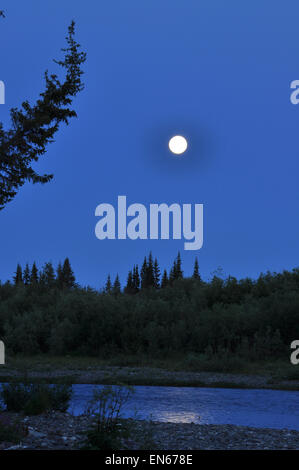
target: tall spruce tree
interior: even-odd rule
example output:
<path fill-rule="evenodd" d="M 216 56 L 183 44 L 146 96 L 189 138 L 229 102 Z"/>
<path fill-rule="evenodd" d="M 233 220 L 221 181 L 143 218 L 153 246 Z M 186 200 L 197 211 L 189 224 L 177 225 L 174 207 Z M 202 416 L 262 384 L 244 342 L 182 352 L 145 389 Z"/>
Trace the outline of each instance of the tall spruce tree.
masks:
<path fill-rule="evenodd" d="M 75 111 L 71 107 L 74 98 L 84 87 L 81 78 L 83 72 L 81 68 L 86 59 L 86 54 L 80 51 L 80 46 L 74 39 L 76 23 L 72 22 L 68 29 L 67 42 L 67 47 L 62 50 L 64 54 L 63 60 L 53 61 L 65 70 L 65 78 L 62 83 L 56 74 L 45 73 L 45 90 L 35 104 L 31 106 L 28 101 L 24 101 L 21 108 L 12 108 L 10 112 L 11 120 L 11 126 L 10 130 L 4 130 L 3 124 L 0 122 L 0 210 L 15 197 L 18 191 L 26 182 L 39 183 L 48 183 L 54 176 L 50 174 L 40 175 L 33 169 L 32 164 L 38 161 L 40 157 L 46 153 L 47 145 L 53 141 L 54 136 L 62 123 L 68 124 L 71 118 L 77 116 Z M 1 10 L 0 16 L 4 16 Z"/>
<path fill-rule="evenodd" d="M 23 279 L 24 283 L 26 286 L 30 284 L 30 269 L 28 264 L 27 262 L 23 273 Z"/>
<path fill-rule="evenodd" d="M 71 267 L 69 259 L 70 258 L 66 258 L 64 261 L 62 268 L 62 278 L 63 288 L 70 289 L 74 287 L 75 287 L 75 278 L 74 273 Z"/>
<path fill-rule="evenodd" d="M 145 256 L 141 271 L 141 287 L 142 289 L 152 287 L 156 286 L 155 285 L 154 264 L 152 254 L 150 251 L 148 258 L 148 260 Z"/>
<path fill-rule="evenodd" d="M 63 279 L 62 266 L 61 262 L 59 262 L 57 268 L 57 273 L 56 280 L 57 286 L 59 289 L 63 289 Z"/>
<path fill-rule="evenodd" d="M 105 286 L 105 292 L 108 294 L 110 294 L 112 290 L 112 286 L 110 274 L 108 274 L 107 279 Z"/>
<path fill-rule="evenodd" d="M 51 262 L 48 262 L 44 264 L 43 271 L 42 271 L 44 283 L 49 287 L 54 286 L 56 280 L 55 273 L 53 266 Z"/>
<path fill-rule="evenodd" d="M 129 271 L 127 279 L 127 283 L 124 290 L 126 294 L 133 295 L 135 292 L 133 279 L 133 275 L 132 271 Z"/>
<path fill-rule="evenodd" d="M 119 278 L 119 276 L 117 273 L 113 286 L 113 294 L 116 295 L 120 294 L 121 292 L 121 286 Z"/>
<path fill-rule="evenodd" d="M 38 276 L 39 276 L 38 278 L 38 282 L 40 286 L 45 286 L 46 284 L 45 275 L 43 269 L 39 271 Z"/>
<path fill-rule="evenodd" d="M 37 285 L 39 281 L 39 275 L 37 267 L 35 261 L 32 266 L 30 277 L 30 285 Z"/>
<path fill-rule="evenodd" d="M 175 267 L 176 265 L 175 273 L 176 279 L 180 279 L 184 277 L 183 276 L 182 265 L 180 252 L 179 251 L 176 260 Z"/>
<path fill-rule="evenodd" d="M 180 252 L 178 252 L 178 254 L 176 258 L 170 271 L 169 278 L 169 283 L 172 284 L 175 280 L 183 278 L 183 273 L 181 263 L 181 259 Z"/>
<path fill-rule="evenodd" d="M 176 263 L 176 259 L 175 259 L 169 273 L 169 283 L 170 285 L 176 280 L 177 276 L 177 270 Z"/>
<path fill-rule="evenodd" d="M 196 256 L 194 264 L 193 276 L 192 274 L 193 279 L 200 280 L 199 268 L 198 259 Z"/>
<path fill-rule="evenodd" d="M 160 285 L 160 270 L 158 262 L 156 257 L 155 259 L 154 264 L 154 287 L 155 289 L 159 289 Z"/>
<path fill-rule="evenodd" d="M 13 276 L 14 284 L 17 285 L 23 284 L 23 278 L 22 269 L 20 264 L 18 264 L 17 267 L 15 274 L 14 278 Z"/>
<path fill-rule="evenodd" d="M 140 288 L 140 278 L 139 274 L 138 265 L 134 265 L 133 272 L 133 285 L 135 293 L 138 293 Z"/>
<path fill-rule="evenodd" d="M 174 264 L 171 268 L 169 273 L 169 277 L 168 281 L 169 285 L 173 285 L 172 284 L 176 278 L 176 269 L 175 262 Z"/>
<path fill-rule="evenodd" d="M 141 272 L 141 288 L 143 289 L 147 287 L 147 269 L 148 265 L 147 262 L 147 258 L 145 257 L 142 265 Z"/>
<path fill-rule="evenodd" d="M 168 278 L 167 272 L 165 268 L 164 270 L 161 283 L 161 288 L 163 288 L 167 287 L 168 283 L 169 283 Z"/>
<path fill-rule="evenodd" d="M 148 259 L 147 270 L 146 281 L 147 287 L 154 287 L 155 285 L 154 265 L 153 257 L 152 255 L 152 251 L 151 253 L 150 251 Z"/>

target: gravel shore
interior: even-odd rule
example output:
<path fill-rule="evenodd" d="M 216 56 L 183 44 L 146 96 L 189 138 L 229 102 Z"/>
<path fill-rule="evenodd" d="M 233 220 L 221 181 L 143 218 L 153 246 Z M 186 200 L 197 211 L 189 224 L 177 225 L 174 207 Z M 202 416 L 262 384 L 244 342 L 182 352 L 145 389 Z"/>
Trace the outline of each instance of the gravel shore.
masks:
<path fill-rule="evenodd" d="M 132 431 L 130 439 L 126 440 L 123 447 L 132 450 L 219 450 L 260 449 L 279 450 L 294 449 L 299 450 L 299 431 L 285 430 L 259 429 L 241 426 L 227 425 L 207 425 L 178 423 L 161 423 L 129 420 Z M 87 416 L 76 416 L 66 413 L 51 412 L 51 413 L 30 417 L 18 416 L 26 435 L 18 445 L 7 442 L 0 443 L 0 450 L 26 449 L 31 450 L 59 450 L 71 450 L 80 449 L 84 441 L 84 433 L 92 423 L 92 419 Z M 17 415 L 2 413 L 0 419 L 5 420 L 13 420 Z"/>
<path fill-rule="evenodd" d="M 75 384 L 104 384 L 127 383 L 134 385 L 189 386 L 212 387 L 276 389 L 282 389 L 299 390 L 299 380 L 294 380 L 278 379 L 270 376 L 238 374 L 214 372 L 200 372 L 170 371 L 158 368 L 142 367 L 125 367 L 107 366 L 105 367 L 88 367 L 83 370 L 69 368 L 65 369 L 43 370 L 26 370 L 26 379 L 34 382 L 45 381 L 49 383 L 62 382 L 67 382 Z M 24 370 L 19 370 L 6 367 L 0 368 L 0 382 L 15 380 L 22 380 L 24 377 Z"/>

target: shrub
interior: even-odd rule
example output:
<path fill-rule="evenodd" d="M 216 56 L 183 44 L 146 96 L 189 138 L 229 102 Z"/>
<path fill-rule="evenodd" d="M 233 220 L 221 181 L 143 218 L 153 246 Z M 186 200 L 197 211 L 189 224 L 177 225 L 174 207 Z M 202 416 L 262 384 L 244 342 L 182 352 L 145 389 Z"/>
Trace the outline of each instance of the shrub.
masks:
<path fill-rule="evenodd" d="M 87 414 L 94 417 L 95 421 L 92 427 L 86 432 L 87 440 L 84 448 L 91 450 L 119 450 L 123 444 L 122 439 L 129 436 L 129 427 L 122 421 L 122 409 L 133 393 L 133 388 L 126 386 L 105 386 L 100 390 L 94 389 L 93 398 L 88 404 L 86 411 Z"/>
<path fill-rule="evenodd" d="M 24 406 L 24 403 L 28 400 L 29 396 L 28 391 L 23 384 L 13 383 L 3 385 L 0 393 L 1 399 L 6 407 L 7 411 L 11 411 L 20 412 Z"/>
<path fill-rule="evenodd" d="M 25 384 L 27 383 L 11 383 L 2 386 L 0 396 L 7 410 L 18 412 L 22 411 L 26 414 L 31 415 L 36 415 L 50 410 L 59 411 L 66 411 L 68 407 L 72 392 L 71 386 L 65 385 Z"/>
<path fill-rule="evenodd" d="M 65 412 L 67 411 L 72 395 L 72 386 L 70 385 L 56 385 L 51 387 L 51 408 L 56 411 Z"/>

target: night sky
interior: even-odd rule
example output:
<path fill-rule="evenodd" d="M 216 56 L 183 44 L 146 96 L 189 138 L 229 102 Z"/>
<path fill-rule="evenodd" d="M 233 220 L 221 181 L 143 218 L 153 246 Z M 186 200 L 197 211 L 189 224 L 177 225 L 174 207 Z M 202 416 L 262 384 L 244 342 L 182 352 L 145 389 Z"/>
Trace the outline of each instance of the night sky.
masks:
<path fill-rule="evenodd" d="M 290 269 L 299 265 L 299 107 L 290 103 L 290 82 L 299 78 L 299 3 L 294 0 L 288 2 L 223 0 L 108 0 L 83 2 L 75 0 L 28 1 L 4 0 L 0 3 L 7 16 L 0 23 L 1 56 L 0 79 L 6 84 L 6 104 L 0 106 L 0 120 L 9 125 L 9 108 L 20 105 L 27 98 L 32 104 L 43 89 L 43 73 L 48 68 L 50 72 L 60 71 L 51 59 L 59 59 L 70 20 L 75 19 L 77 26 L 77 38 L 88 55 L 84 74 L 85 89 L 73 102 L 79 118 L 62 127 L 45 155 L 35 167 L 41 173 L 54 173 L 55 179 L 47 185 L 24 185 L 14 200 L 0 213 L 1 247 L 0 280 L 12 278 L 16 264 L 36 261 L 39 267 L 48 260 L 56 264 L 68 255 L 80 284 L 101 288 L 109 271 L 113 277 L 119 272 L 122 283 L 134 263 L 140 264 L 151 249 L 163 267 L 169 268 L 180 249 L 185 275 L 191 274 L 195 256 L 199 258 L 200 272 L 205 280 L 220 265 L 226 275 L 257 277 L 260 272 Z M 198 252 L 184 250 L 184 240 L 97 240 L 94 231 L 96 223 L 95 210 L 100 203 L 117 204 L 117 195 L 126 195 L 129 203 L 177 203 L 204 204 L 204 245 Z M 181 157 L 173 156 L 168 149 L 168 141 L 174 134 L 182 134 L 189 140 L 189 150 Z"/>

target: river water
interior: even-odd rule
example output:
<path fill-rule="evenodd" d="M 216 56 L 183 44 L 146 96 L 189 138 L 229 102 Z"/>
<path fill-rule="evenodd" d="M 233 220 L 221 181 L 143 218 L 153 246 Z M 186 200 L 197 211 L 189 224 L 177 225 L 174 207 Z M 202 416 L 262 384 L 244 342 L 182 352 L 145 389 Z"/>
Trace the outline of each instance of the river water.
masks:
<path fill-rule="evenodd" d="M 227 424 L 278 429 L 290 429 L 299 430 L 299 392 L 266 390 L 255 390 L 185 387 L 136 386 L 134 395 L 125 406 L 123 416 L 156 421 L 180 423 Z M 69 410 L 77 415 L 83 412 L 87 403 L 92 397 L 94 388 L 101 389 L 101 386 L 82 384 L 77 384 L 72 386 L 74 392 Z"/>

